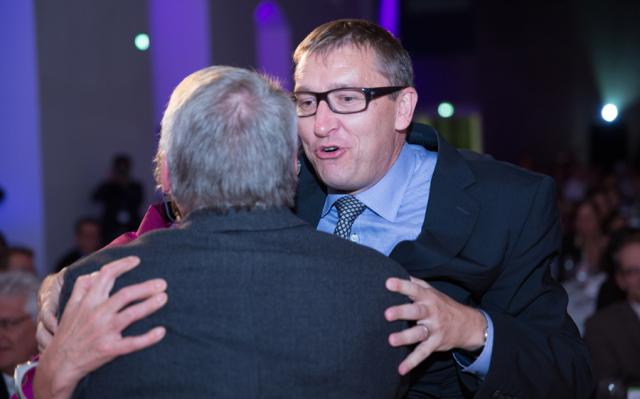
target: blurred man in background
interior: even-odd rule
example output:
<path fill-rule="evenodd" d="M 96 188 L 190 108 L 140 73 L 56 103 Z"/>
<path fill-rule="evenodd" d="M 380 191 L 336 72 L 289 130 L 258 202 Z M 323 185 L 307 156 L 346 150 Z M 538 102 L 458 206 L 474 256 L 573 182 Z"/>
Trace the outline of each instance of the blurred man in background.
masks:
<path fill-rule="evenodd" d="M 599 381 L 606 385 L 617 382 L 627 386 L 634 386 L 640 388 L 640 230 L 635 229 L 628 232 L 621 242 L 615 257 L 615 275 L 618 284 L 626 294 L 626 301 L 610 305 L 598 312 L 587 321 L 586 325 L 585 340 L 592 354 L 594 370 Z"/>
<path fill-rule="evenodd" d="M 7 270 L 20 270 L 35 275 L 37 274 L 35 265 L 34 260 L 34 253 L 32 249 L 26 247 L 18 246 L 13 246 L 8 248 Z"/>
<path fill-rule="evenodd" d="M 140 221 L 139 210 L 144 198 L 143 189 L 142 184 L 131 177 L 131 166 L 132 162 L 129 156 L 125 154 L 120 154 L 113 157 L 111 173 L 108 179 L 100 184 L 93 193 L 93 200 L 102 204 L 103 208 L 102 219 L 102 232 L 105 242 L 109 242 L 119 235 L 128 231 L 135 230 Z"/>
<path fill-rule="evenodd" d="M 63 268 L 70 265 L 81 258 L 90 254 L 96 251 L 101 247 L 102 243 L 100 223 L 96 219 L 87 217 L 78 220 L 75 225 L 74 230 L 75 247 L 63 256 L 57 263 L 53 272 L 58 272 Z"/>
<path fill-rule="evenodd" d="M 0 369 L 3 378 L 0 382 L 0 399 L 8 398 L 16 391 L 13 382 L 13 373 L 16 366 L 28 360 L 37 353 L 36 330 L 36 318 L 37 312 L 36 297 L 39 286 L 39 280 L 32 274 L 22 271 L 8 271 L 0 274 Z"/>

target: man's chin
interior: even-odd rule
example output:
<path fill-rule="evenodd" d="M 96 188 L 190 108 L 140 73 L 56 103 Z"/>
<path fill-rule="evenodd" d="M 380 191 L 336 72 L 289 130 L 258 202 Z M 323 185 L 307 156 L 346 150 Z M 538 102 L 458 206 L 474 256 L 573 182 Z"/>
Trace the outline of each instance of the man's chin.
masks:
<path fill-rule="evenodd" d="M 347 183 L 353 183 L 345 179 L 325 178 L 321 175 L 320 177 L 327 187 L 331 193 L 335 193 L 348 194 L 352 194 L 359 191 L 358 189 L 351 184 Z"/>

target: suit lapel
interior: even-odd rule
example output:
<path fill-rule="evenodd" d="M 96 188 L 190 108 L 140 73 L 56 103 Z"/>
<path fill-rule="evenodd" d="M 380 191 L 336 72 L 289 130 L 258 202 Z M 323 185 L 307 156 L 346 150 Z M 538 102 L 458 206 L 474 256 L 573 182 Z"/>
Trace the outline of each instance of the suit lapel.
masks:
<path fill-rule="evenodd" d="M 460 153 L 437 134 L 434 128 L 424 125 L 415 125 L 408 139 L 409 143 L 421 145 L 430 150 L 438 152 L 438 158 L 431 184 L 429 200 L 422 231 L 415 242 L 402 242 L 392 252 L 391 257 L 403 264 L 411 274 L 422 277 L 438 277 L 450 275 L 451 271 L 440 267 L 456 256 L 462 249 L 469 238 L 478 217 L 479 205 L 465 190 L 475 182 L 475 177 Z"/>
<path fill-rule="evenodd" d="M 315 228 L 319 222 L 324 203 L 326 196 L 326 187 L 319 179 L 314 172 L 310 161 L 302 154 L 301 167 L 299 175 L 299 181 L 296 199 L 296 205 L 295 212 L 297 216 L 306 221 Z"/>

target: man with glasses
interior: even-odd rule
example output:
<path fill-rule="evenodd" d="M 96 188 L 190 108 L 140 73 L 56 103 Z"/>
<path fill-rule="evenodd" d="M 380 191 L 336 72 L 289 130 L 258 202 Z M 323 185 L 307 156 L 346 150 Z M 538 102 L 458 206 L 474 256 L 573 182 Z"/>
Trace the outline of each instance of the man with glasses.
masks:
<path fill-rule="evenodd" d="M 9 398 L 15 391 L 13 380 L 14 369 L 19 364 L 25 362 L 37 353 L 37 344 L 35 335 L 36 329 L 36 316 L 37 312 L 36 297 L 39 286 L 39 281 L 34 275 L 23 271 L 0 272 L 0 369 L 2 376 L 0 383 L 0 399 Z"/>
<path fill-rule="evenodd" d="M 558 249 L 560 234 L 552 179 L 472 153 L 456 151 L 430 127 L 411 123 L 418 96 L 413 86 L 412 64 L 407 52 L 395 38 L 375 24 L 358 20 L 339 20 L 322 25 L 309 34 L 294 51 L 295 101 L 304 156 L 297 201 L 297 214 L 321 230 L 373 248 L 402 264 L 414 278 L 410 282 L 391 278 L 386 284 L 390 290 L 407 295 L 414 303 L 388 309 L 385 314 L 388 321 L 402 319 L 416 322 L 413 327 L 388 337 L 392 346 L 415 345 L 412 352 L 399 366 L 400 374 L 412 373 L 411 397 L 587 397 L 593 387 L 587 351 L 566 311 L 566 292 L 549 276 L 549 267 Z M 341 230 L 344 208 L 358 209 L 359 214 L 345 235 Z"/>

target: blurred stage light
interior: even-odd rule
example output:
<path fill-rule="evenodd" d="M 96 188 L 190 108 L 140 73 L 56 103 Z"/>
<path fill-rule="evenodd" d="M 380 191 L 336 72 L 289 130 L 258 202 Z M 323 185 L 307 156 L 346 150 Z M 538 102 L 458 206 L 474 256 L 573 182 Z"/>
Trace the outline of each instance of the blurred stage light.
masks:
<path fill-rule="evenodd" d="M 448 102 L 443 102 L 438 105 L 437 111 L 439 116 L 443 118 L 448 118 L 454 115 L 455 110 L 452 104 Z"/>
<path fill-rule="evenodd" d="M 609 103 L 602 108 L 601 113 L 601 117 L 607 122 L 612 122 L 617 118 L 618 114 L 618 110 L 616 105 Z"/>
<path fill-rule="evenodd" d="M 135 36 L 134 43 L 136 48 L 141 51 L 146 51 L 150 46 L 150 39 L 148 35 L 144 33 L 140 33 Z"/>

